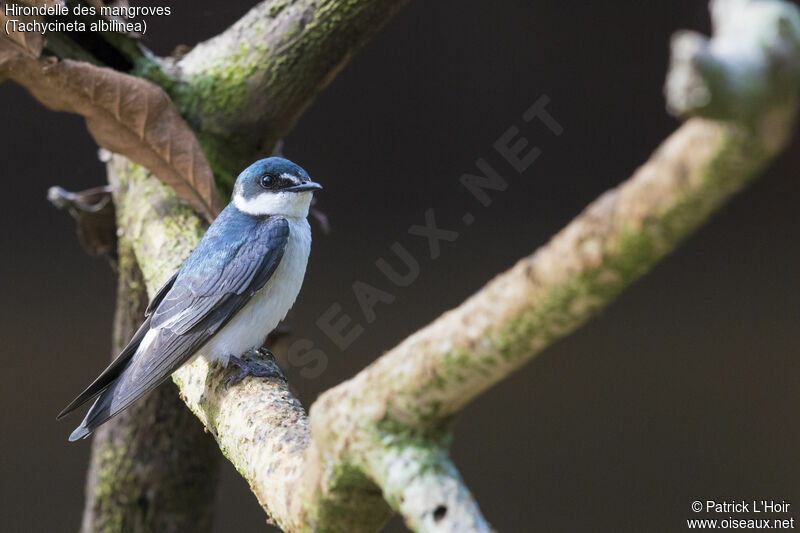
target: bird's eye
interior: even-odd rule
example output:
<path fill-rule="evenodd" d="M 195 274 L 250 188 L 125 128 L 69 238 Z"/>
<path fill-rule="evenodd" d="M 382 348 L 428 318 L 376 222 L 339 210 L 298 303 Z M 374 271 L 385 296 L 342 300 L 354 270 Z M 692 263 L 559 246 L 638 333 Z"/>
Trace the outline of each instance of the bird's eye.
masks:
<path fill-rule="evenodd" d="M 262 188 L 267 189 L 271 188 L 272 187 L 274 183 L 274 177 L 268 174 L 261 177 L 259 183 Z"/>

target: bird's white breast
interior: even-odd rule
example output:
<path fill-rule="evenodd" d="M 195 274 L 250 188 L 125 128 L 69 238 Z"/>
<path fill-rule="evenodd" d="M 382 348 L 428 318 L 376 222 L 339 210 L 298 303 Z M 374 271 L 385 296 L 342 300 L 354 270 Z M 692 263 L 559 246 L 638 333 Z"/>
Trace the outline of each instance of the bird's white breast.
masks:
<path fill-rule="evenodd" d="M 311 245 L 311 232 L 306 218 L 294 217 L 287 217 L 289 224 L 289 236 L 283 256 L 272 277 L 231 320 L 198 351 L 197 355 L 203 357 L 208 361 L 218 361 L 226 365 L 231 354 L 238 356 L 251 349 L 261 347 L 267 336 L 285 316 L 294 303 L 299 292 L 304 278 Z"/>

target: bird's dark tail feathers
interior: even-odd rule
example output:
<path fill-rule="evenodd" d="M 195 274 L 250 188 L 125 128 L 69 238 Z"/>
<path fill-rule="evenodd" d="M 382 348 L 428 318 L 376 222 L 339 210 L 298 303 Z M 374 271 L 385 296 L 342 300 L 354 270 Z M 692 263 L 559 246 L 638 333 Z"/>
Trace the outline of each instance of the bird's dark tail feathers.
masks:
<path fill-rule="evenodd" d="M 69 441 L 71 442 L 88 437 L 98 427 L 123 410 L 121 409 L 112 409 L 116 382 L 103 391 L 94 403 L 81 423 L 69 436 Z"/>
<path fill-rule="evenodd" d="M 69 441 L 75 441 L 87 437 L 99 426 L 120 412 L 132 402 L 128 402 L 123 405 L 114 405 L 115 394 L 120 384 L 125 377 L 123 368 L 119 375 L 114 377 L 111 382 L 102 389 L 99 396 L 95 401 L 82 422 L 69 436 Z"/>
<path fill-rule="evenodd" d="M 142 340 L 149 329 L 151 320 L 148 316 L 129 343 L 111 364 L 79 395 L 57 415 L 56 419 L 59 420 L 108 388 L 122 373 L 125 369 L 141 343 Z"/>
<path fill-rule="evenodd" d="M 143 378 L 136 361 L 132 361 L 109 386 L 102 391 L 97 399 L 78 428 L 76 428 L 70 436 L 68 440 L 73 441 L 89 436 L 95 429 L 120 413 L 168 379 L 173 372 L 181 365 L 182 361 L 177 361 L 173 365 L 164 367 L 160 372 L 149 375 L 149 379 Z"/>
<path fill-rule="evenodd" d="M 100 407 L 103 403 L 102 399 L 110 397 L 105 394 L 125 371 L 147 333 L 150 329 L 151 321 L 151 316 L 156 308 L 163 300 L 173 285 L 178 275 L 176 271 L 161 288 L 150 303 L 145 312 L 145 319 L 128 344 L 111 364 L 77 397 L 55 417 L 59 420 L 99 394 L 104 393 L 95 403 L 89 413 Z M 84 432 L 80 431 L 89 418 L 88 414 L 87 417 L 79 428 L 74 431 L 70 438 L 71 442 L 86 436 L 91 432 L 90 428 Z"/>

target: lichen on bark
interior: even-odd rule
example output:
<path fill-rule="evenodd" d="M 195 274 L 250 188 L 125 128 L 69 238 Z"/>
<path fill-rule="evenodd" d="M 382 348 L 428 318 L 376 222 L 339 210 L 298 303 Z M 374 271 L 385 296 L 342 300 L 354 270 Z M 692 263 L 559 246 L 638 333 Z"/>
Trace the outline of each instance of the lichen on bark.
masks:
<path fill-rule="evenodd" d="M 210 532 L 212 528 L 212 513 L 219 462 L 215 444 L 181 402 L 173 383 L 165 383 L 143 400 L 99 428 L 94 436 L 86 489 L 86 501 L 81 529 L 83 533 L 127 533 L 133 531 L 183 532 L 187 531 Z M 119 239 L 118 294 L 114 323 L 113 346 L 114 356 L 124 347 L 141 322 L 148 301 L 145 283 L 129 241 L 124 238 Z"/>

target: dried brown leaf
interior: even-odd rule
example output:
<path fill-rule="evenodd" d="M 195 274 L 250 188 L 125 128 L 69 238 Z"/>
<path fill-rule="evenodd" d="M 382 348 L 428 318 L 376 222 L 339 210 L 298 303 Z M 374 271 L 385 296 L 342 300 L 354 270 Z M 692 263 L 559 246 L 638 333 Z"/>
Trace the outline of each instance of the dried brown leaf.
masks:
<path fill-rule="evenodd" d="M 73 60 L 56 61 L 52 58 L 36 58 L 25 52 L 19 44 L 2 35 L 0 39 L 0 67 L 8 77 L 21 84 L 44 105 L 54 110 L 78 113 L 85 117 L 89 131 L 100 146 L 124 155 L 149 169 L 164 183 L 173 187 L 177 195 L 188 202 L 209 220 L 213 220 L 220 210 L 219 198 L 210 167 L 194 134 L 182 118 L 166 93 L 158 86 L 148 81 L 112 70 Z"/>
<path fill-rule="evenodd" d="M 13 19 L 27 23 L 40 19 L 30 16 L 10 16 L 6 15 L 5 5 L 10 2 L 0 1 L 0 32 L 4 39 L 10 40 L 18 47 L 16 50 L 12 48 L 8 53 L 23 53 L 35 58 L 41 55 L 43 44 L 43 39 L 41 33 L 31 32 L 25 32 L 13 31 L 14 25 L 8 22 Z M 2 49 L 0 49 L 0 69 L 7 58 L 4 57 Z M 36 2 L 17 2 L 23 5 L 40 5 Z"/>

